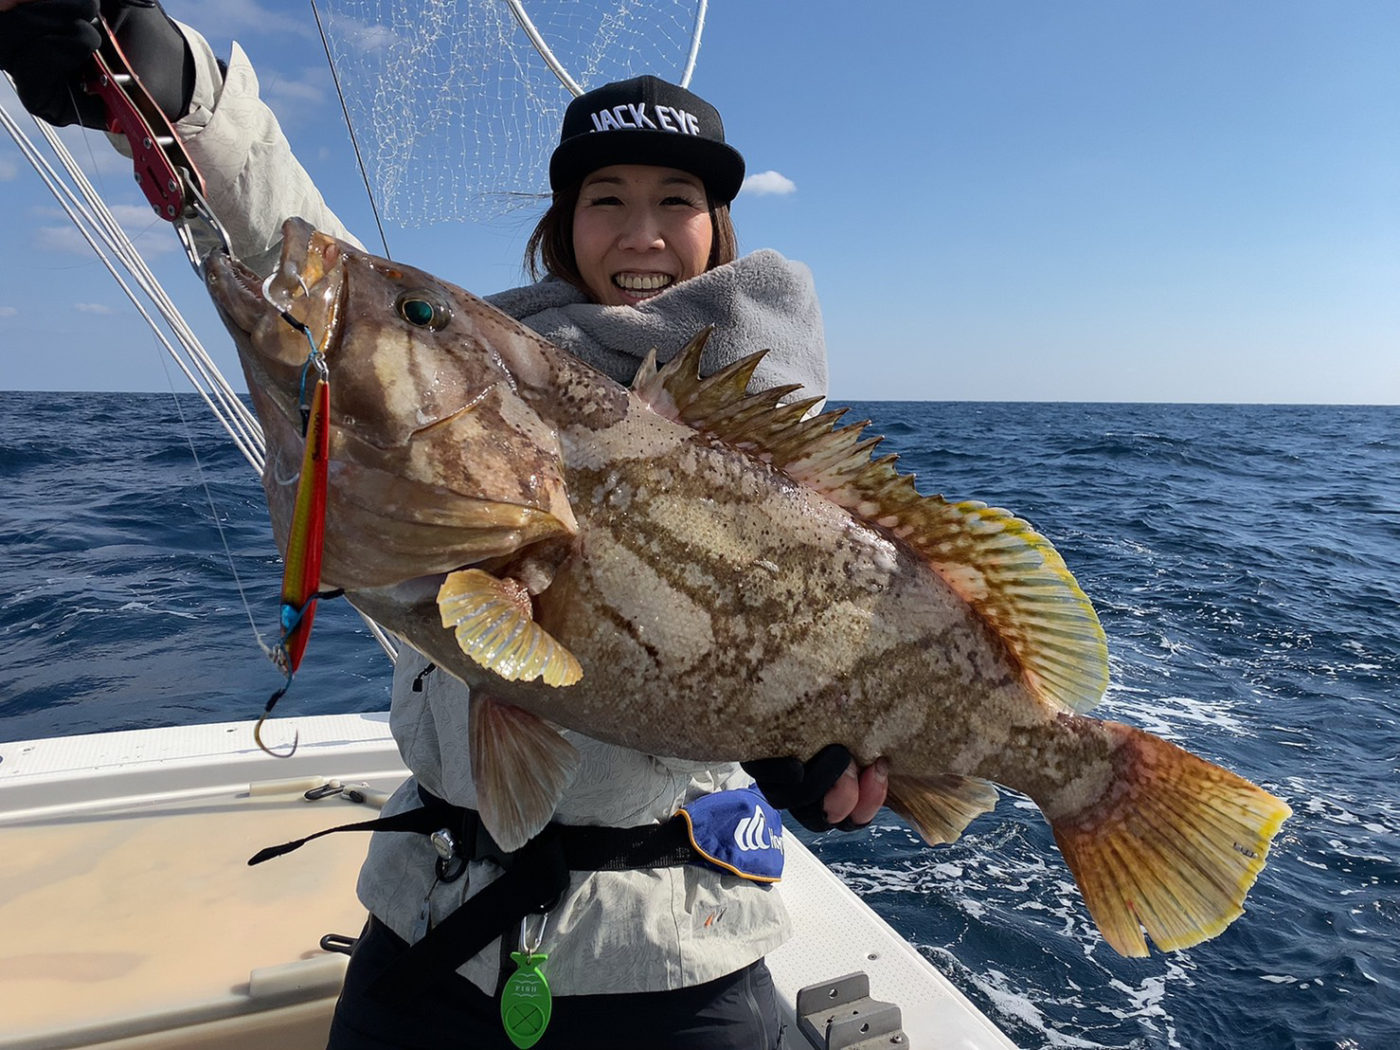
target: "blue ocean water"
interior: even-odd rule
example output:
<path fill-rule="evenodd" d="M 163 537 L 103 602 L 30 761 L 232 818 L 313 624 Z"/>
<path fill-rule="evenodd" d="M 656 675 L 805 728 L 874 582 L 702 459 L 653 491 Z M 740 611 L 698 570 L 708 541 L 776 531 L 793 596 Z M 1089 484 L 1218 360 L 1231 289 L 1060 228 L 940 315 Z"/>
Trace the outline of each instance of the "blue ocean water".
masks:
<path fill-rule="evenodd" d="M 1082 1047 L 1387 1050 L 1400 1044 L 1400 608 L 1400 408 L 880 402 L 860 405 L 925 491 L 998 503 L 1029 519 L 1056 544 L 1099 610 L 1109 637 L 1113 682 L 1099 713 L 1147 728 L 1246 775 L 1286 798 L 1295 808 L 1248 902 L 1246 915 L 1217 939 L 1186 952 L 1138 960 L 1119 959 L 1095 934 L 1043 820 L 1028 802 L 1011 795 L 953 846 L 929 850 L 888 815 L 864 834 L 820 836 L 813 846 L 854 887 L 1024 1047 Z M 193 396 L 0 392 L 0 739 L 254 717 L 281 678 L 258 650 L 253 627 L 272 632 L 280 575 L 258 482 Z M 387 703 L 388 662 L 350 609 L 326 602 L 286 712 L 381 710 Z"/>

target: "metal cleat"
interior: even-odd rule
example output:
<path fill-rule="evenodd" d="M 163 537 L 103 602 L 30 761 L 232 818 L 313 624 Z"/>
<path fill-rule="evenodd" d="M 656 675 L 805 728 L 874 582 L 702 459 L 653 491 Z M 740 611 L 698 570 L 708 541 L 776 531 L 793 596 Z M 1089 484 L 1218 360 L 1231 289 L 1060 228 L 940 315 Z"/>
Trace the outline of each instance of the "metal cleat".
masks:
<path fill-rule="evenodd" d="M 897 1005 L 870 998 L 869 976 L 862 971 L 846 975 L 829 982 L 804 987 L 797 993 L 796 1008 L 799 1029 L 810 1045 L 818 1050 L 908 1050 L 909 1042 L 902 1029 L 901 1011 Z"/>

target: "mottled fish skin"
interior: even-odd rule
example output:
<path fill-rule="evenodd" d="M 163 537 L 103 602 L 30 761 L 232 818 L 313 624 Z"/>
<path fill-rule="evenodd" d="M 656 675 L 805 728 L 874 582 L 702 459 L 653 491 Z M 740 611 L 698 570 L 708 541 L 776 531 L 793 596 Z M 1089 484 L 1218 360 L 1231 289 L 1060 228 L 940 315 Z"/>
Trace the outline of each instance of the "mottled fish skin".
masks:
<path fill-rule="evenodd" d="M 658 416 L 572 357 L 540 341 L 538 350 L 549 366 L 516 389 L 557 430 L 566 487 L 578 522 L 577 547 L 536 600 L 536 620 L 584 664 L 585 680 L 564 695 L 535 683 L 502 683 L 464 656 L 429 596 L 415 607 L 407 637 L 453 673 L 541 716 L 646 753 L 703 759 L 811 753 L 838 739 L 865 762 L 886 755 L 893 769 L 957 771 L 1016 787 L 1063 740 L 1084 751 L 1076 735 L 1049 731 L 1059 713 L 1028 692 L 1006 647 L 924 563 L 886 535 L 785 477 L 690 429 Z M 394 599 L 356 593 L 356 604 L 392 627 L 405 615 Z"/>
<path fill-rule="evenodd" d="M 995 782 L 1028 794 L 1046 814 L 1082 884 L 1076 835 L 1097 844 L 1102 822 L 1120 812 L 1149 775 L 1127 759 L 1145 753 L 1144 769 L 1186 754 L 1130 728 L 1085 717 L 1048 698 L 1005 638 L 911 545 L 764 462 L 661 411 L 468 294 L 422 272 L 360 253 L 294 222 L 288 225 L 283 271 L 269 286 L 278 305 L 318 332 L 336 315 L 336 339 L 325 351 L 332 382 L 332 464 L 323 581 L 344 588 L 356 606 L 480 692 L 590 736 L 652 754 L 710 761 L 811 754 L 836 740 L 863 762 L 886 756 L 897 806 L 917 816 L 920 785 L 949 774 Z M 536 552 L 533 620 L 577 659 L 583 678 L 565 688 L 500 678 L 466 655 L 438 609 L 441 575 L 471 564 L 503 572 L 521 552 Z M 289 514 L 284 482 L 300 459 L 294 380 L 308 347 L 238 268 L 218 259 L 207 270 L 210 289 L 233 333 L 271 445 L 266 486 L 277 540 L 284 545 Z M 1222 769 L 1258 827 L 1231 833 L 1246 864 L 1216 882 L 1234 881 L 1220 903 L 1204 904 L 1179 933 L 1170 918 L 1157 922 L 1130 885 L 1099 923 L 1118 951 L 1144 955 L 1139 922 L 1165 947 L 1183 946 L 1219 932 L 1234 916 L 1288 807 Z M 398 306 L 411 293 L 445 310 L 441 328 L 405 325 Z M 986 801 L 952 824 L 951 838 Z"/>

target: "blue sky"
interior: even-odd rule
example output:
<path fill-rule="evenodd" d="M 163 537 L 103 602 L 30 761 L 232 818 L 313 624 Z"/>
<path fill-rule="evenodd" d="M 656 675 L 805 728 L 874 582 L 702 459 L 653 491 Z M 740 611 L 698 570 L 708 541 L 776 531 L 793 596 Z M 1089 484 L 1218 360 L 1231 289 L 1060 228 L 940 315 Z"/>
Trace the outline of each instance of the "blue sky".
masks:
<path fill-rule="evenodd" d="M 1400 5 L 1391 0 L 1215 2 L 934 2 L 846 3 L 713 0 L 693 87 L 722 110 L 730 139 L 779 192 L 745 191 L 733 209 L 742 249 L 773 247 L 812 266 L 825 313 L 834 401 L 869 399 L 1400 403 Z M 162 364 L 162 352 L 100 265 L 76 246 L 46 192 L 6 138 L 0 139 L 0 389 L 183 390 Z M 367 242 L 376 236 L 308 6 L 257 0 L 169 0 L 168 9 L 202 28 L 221 52 L 236 37 L 257 64 L 265 91 L 328 199 Z M 534 212 L 493 223 L 387 230 L 394 255 L 483 294 L 521 282 L 520 253 Z M 230 376 L 238 373 L 230 345 L 166 228 L 147 215 L 120 160 L 100 141 L 75 146 L 110 201 L 119 202 L 163 280 Z"/>

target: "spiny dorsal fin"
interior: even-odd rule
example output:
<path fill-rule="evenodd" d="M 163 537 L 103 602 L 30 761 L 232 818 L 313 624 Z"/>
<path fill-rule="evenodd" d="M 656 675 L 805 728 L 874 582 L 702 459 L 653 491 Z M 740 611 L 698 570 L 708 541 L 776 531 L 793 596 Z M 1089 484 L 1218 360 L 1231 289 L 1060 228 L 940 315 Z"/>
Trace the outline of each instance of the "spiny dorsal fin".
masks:
<path fill-rule="evenodd" d="M 912 476 L 896 471 L 894 455 L 871 458 L 882 438 L 863 438 L 868 420 L 837 428 L 844 408 L 804 418 L 821 398 L 779 403 L 801 387 L 783 386 L 749 393 L 746 387 L 766 351 L 748 356 L 705 378 L 699 376 L 700 357 L 711 329 L 705 329 L 660 370 L 651 354 L 634 379 L 633 392 L 660 414 L 714 436 L 772 466 L 859 517 L 892 533 L 924 557 L 941 578 L 998 633 L 1021 665 L 1025 681 L 1039 695 L 1075 711 L 1090 710 L 1100 699 L 1108 681 L 1106 640 L 1095 611 L 1051 543 L 1007 511 L 973 501 L 950 503 L 938 496 L 920 496 Z"/>

